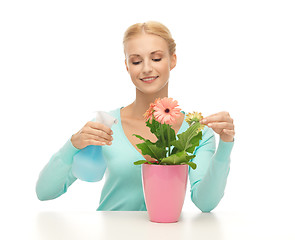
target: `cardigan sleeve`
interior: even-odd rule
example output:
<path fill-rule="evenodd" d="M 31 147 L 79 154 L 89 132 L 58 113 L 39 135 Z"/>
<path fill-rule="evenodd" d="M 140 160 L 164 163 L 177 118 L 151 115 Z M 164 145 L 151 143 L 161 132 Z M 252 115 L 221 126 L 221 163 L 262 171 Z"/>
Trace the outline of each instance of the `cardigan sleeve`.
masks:
<path fill-rule="evenodd" d="M 69 139 L 60 150 L 53 155 L 47 164 L 40 173 L 37 181 L 36 188 L 36 192 L 38 199 L 43 201 L 52 199 L 56 198 L 65 193 L 70 185 L 77 179 L 72 173 L 72 168 L 73 156 L 80 150 L 73 146 L 70 139 Z"/>
<path fill-rule="evenodd" d="M 216 146 L 214 133 L 212 129 L 205 126 L 205 128 L 203 131 L 203 136 L 199 146 L 196 148 L 194 153 L 196 156 L 192 161 L 197 164 L 197 168 L 194 170 L 189 167 L 189 178 L 191 186 L 191 199 L 194 204 L 203 212 L 209 212 L 215 208 L 223 197 L 228 175 L 230 168 L 230 155 L 234 142 L 224 142 L 220 138 L 217 151 L 215 153 Z"/>

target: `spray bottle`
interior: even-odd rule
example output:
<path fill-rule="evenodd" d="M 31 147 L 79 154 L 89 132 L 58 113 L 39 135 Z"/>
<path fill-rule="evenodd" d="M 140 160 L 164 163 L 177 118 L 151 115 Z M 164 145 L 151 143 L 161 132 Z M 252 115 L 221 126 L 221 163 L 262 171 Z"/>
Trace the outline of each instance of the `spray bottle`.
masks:
<path fill-rule="evenodd" d="M 102 179 L 106 169 L 106 162 L 102 153 L 102 146 L 96 145 L 90 145 L 78 151 L 78 153 L 74 155 L 73 160 L 72 171 L 73 175 L 81 180 L 89 182 L 96 182 Z M 111 128 L 114 123 L 117 124 L 118 120 L 112 116 L 105 112 L 101 111 L 97 111 L 96 117 L 95 121 L 103 124 Z"/>

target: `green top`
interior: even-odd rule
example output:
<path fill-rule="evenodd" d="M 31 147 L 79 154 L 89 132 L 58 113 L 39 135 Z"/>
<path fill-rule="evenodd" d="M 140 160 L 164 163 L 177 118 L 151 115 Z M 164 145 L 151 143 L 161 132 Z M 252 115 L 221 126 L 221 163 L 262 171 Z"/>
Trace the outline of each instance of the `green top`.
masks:
<path fill-rule="evenodd" d="M 144 159 L 140 152 L 132 145 L 124 133 L 121 122 L 120 111 L 121 107 L 107 113 L 118 119 L 118 124 L 112 125 L 113 137 L 112 145 L 108 145 L 102 146 L 102 151 L 106 161 L 107 166 L 105 174 L 105 183 L 102 190 L 98 211 L 146 211 L 142 182 L 141 171 L 141 165 L 134 165 L 133 162 Z M 223 196 L 230 167 L 230 155 L 234 142 L 224 142 L 220 139 L 216 153 L 215 138 L 214 133 L 212 129 L 205 126 L 202 139 L 199 146 L 196 148 L 194 153 L 196 156 L 192 161 L 197 164 L 197 169 L 194 170 L 189 167 L 189 177 L 191 188 L 191 198 L 194 204 L 203 212 L 208 212 L 215 208 Z M 65 193 L 69 187 L 77 178 L 73 176 L 71 169 L 73 161 L 73 156 L 80 150 L 73 146 L 69 139 L 61 149 L 52 156 L 50 160 L 41 172 L 36 185 L 36 191 L 37 195 L 40 200 L 48 200 L 56 198 Z M 190 125 L 184 120 L 177 134 L 184 132 Z"/>

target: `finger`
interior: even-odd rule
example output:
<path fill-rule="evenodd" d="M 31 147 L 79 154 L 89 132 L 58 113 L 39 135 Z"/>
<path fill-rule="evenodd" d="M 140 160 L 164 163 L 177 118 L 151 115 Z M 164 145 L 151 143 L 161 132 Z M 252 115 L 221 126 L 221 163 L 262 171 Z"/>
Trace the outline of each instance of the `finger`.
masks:
<path fill-rule="evenodd" d="M 87 138 L 97 140 L 99 141 L 110 142 L 113 140 L 113 137 L 99 130 L 97 131 L 100 131 L 99 135 L 91 133 L 88 133 L 86 136 Z"/>
<path fill-rule="evenodd" d="M 99 136 L 89 135 L 87 136 L 89 137 L 87 141 L 92 141 L 96 142 L 100 145 L 102 145 L 103 142 L 103 145 L 110 145 L 112 144 L 112 140 L 108 140 L 100 137 Z"/>
<path fill-rule="evenodd" d="M 83 129 L 83 133 L 87 136 L 88 135 L 98 136 L 107 140 L 112 140 L 112 136 L 106 133 L 102 130 L 100 130 L 93 128 L 89 126 Z"/>
<path fill-rule="evenodd" d="M 200 121 L 201 124 L 207 124 L 208 122 L 207 123 L 208 119 L 210 119 L 215 117 L 219 114 L 217 113 L 210 115 L 206 117 L 205 117 L 202 119 Z"/>
<path fill-rule="evenodd" d="M 216 114 L 212 114 L 206 117 L 206 118 L 211 117 L 213 117 L 219 115 L 221 113 L 214 113 Z"/>
<path fill-rule="evenodd" d="M 85 142 L 87 142 L 87 145 L 96 145 L 101 146 L 102 145 L 106 145 L 107 143 L 103 141 L 99 141 L 94 139 L 89 139 Z M 110 145 L 109 143 L 108 145 Z"/>
<path fill-rule="evenodd" d="M 206 121 L 207 125 L 208 123 L 217 122 L 226 122 L 226 116 L 225 116 L 222 114 L 217 114 L 213 116 L 212 115 L 205 118 L 204 121 Z"/>
<path fill-rule="evenodd" d="M 101 123 L 96 122 L 92 122 L 92 121 L 88 123 L 91 128 L 98 130 L 102 130 L 106 133 L 110 135 L 112 134 L 112 132 L 111 128 L 110 128 L 107 126 Z"/>
<path fill-rule="evenodd" d="M 223 129 L 223 132 L 227 134 L 227 135 L 234 136 L 235 136 L 235 131 L 233 130 L 227 129 Z"/>
<path fill-rule="evenodd" d="M 210 127 L 216 129 L 227 129 L 232 130 L 234 129 L 234 125 L 232 123 L 224 122 L 214 122 L 212 123 L 208 123 L 208 127 Z"/>
<path fill-rule="evenodd" d="M 112 139 L 112 136 L 110 136 L 114 133 L 112 131 L 110 132 L 105 132 L 106 128 L 100 129 L 96 128 L 95 125 L 91 125 L 91 126 L 86 127 L 84 132 L 88 134 L 96 135 L 104 138 L 108 140 Z"/>
<path fill-rule="evenodd" d="M 228 122 L 233 123 L 233 119 L 230 116 L 228 112 L 218 112 L 220 113 L 213 114 L 204 118 L 201 120 L 201 124 L 207 124 L 211 122 Z"/>

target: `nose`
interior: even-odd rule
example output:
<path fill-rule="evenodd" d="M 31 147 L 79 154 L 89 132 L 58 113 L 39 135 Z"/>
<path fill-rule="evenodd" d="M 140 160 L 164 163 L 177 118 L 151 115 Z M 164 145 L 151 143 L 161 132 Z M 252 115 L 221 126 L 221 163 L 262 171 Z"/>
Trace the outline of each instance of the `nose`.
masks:
<path fill-rule="evenodd" d="M 144 61 L 143 68 L 143 73 L 146 74 L 152 72 L 152 65 L 150 61 L 149 60 L 145 60 L 147 61 Z"/>

